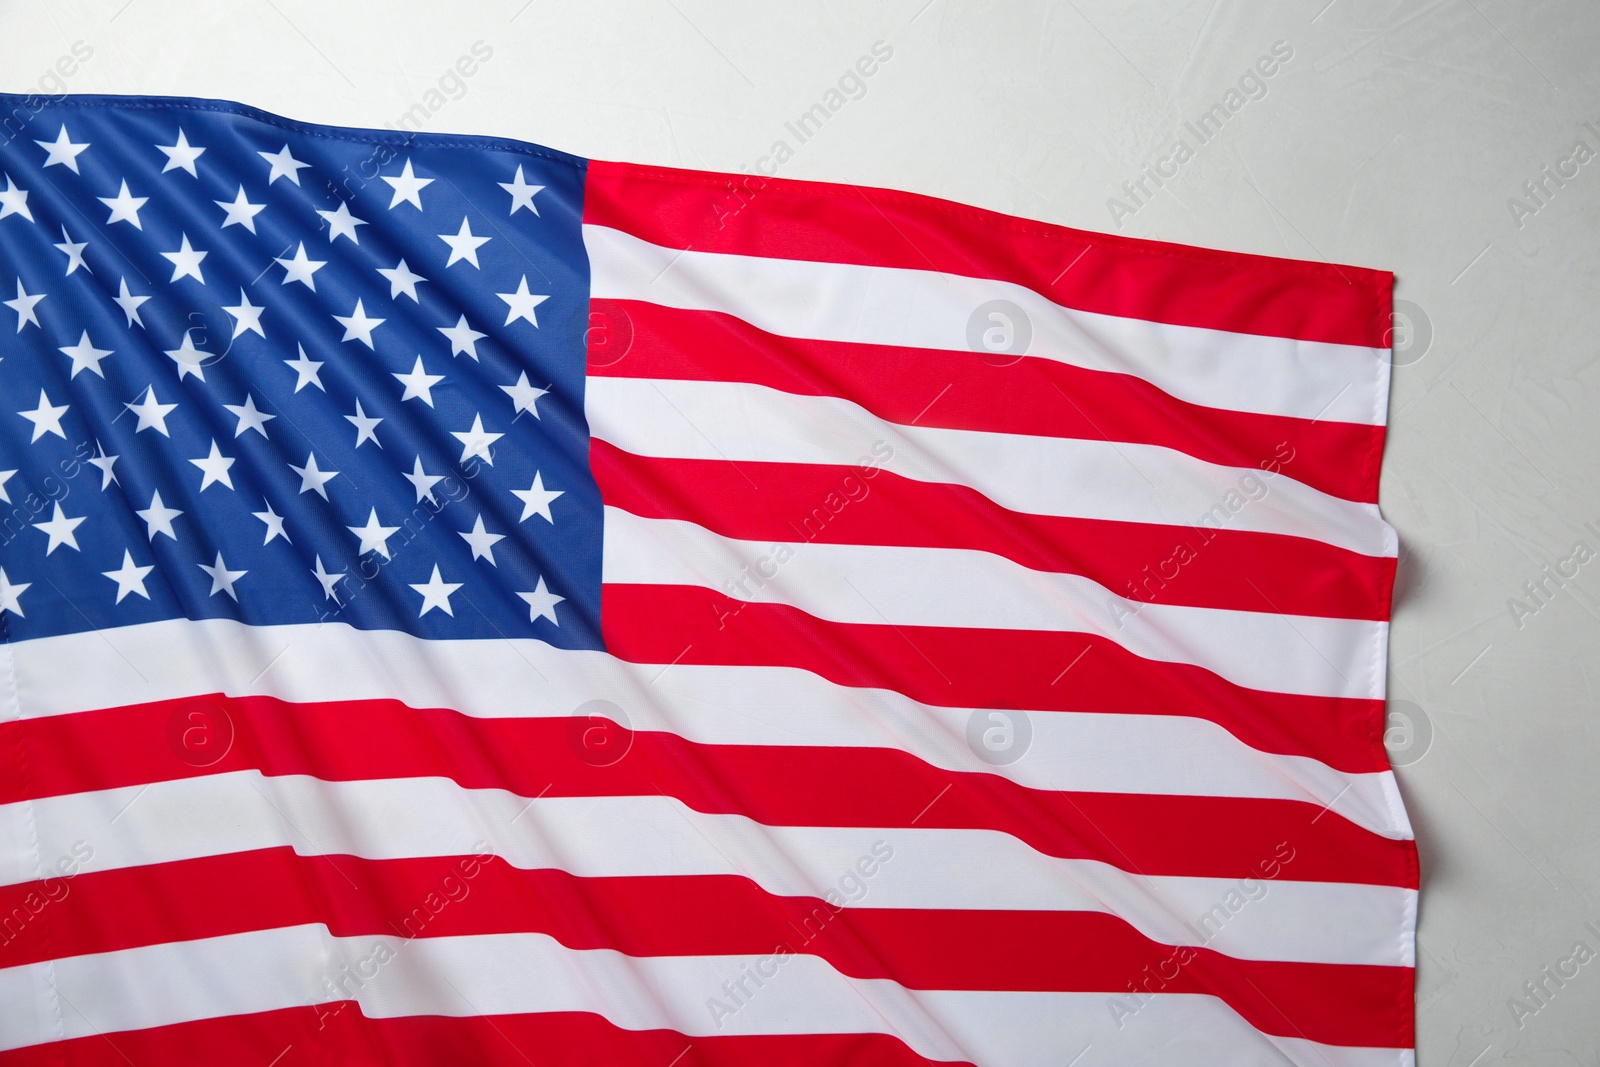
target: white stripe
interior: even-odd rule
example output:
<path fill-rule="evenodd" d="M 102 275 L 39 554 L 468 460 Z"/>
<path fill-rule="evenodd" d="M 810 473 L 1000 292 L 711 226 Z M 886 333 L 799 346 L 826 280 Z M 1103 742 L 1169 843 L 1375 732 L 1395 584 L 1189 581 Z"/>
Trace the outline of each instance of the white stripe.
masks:
<path fill-rule="evenodd" d="M 939 769 L 996 774 L 1033 789 L 1282 799 L 1314 803 L 1388 838 L 1411 837 L 1390 772 L 1345 773 L 1307 757 L 1260 753 L 1209 720 L 1173 715 L 1006 711 L 1021 749 L 1015 762 L 998 765 L 982 758 L 969 740 L 969 724 L 978 719 L 977 734 L 997 724 L 986 709 L 927 707 L 890 690 L 841 687 L 804 670 L 776 667 L 630 665 L 601 652 L 556 649 L 540 641 L 442 641 L 338 624 L 259 627 L 218 619 L 165 621 L 12 644 L 23 715 L 33 718 L 211 693 L 270 696 L 299 703 L 393 698 L 414 707 L 447 707 L 473 717 L 561 717 L 599 699 L 615 704 L 633 730 L 669 732 L 702 744 L 859 747 L 901 750 Z"/>
<path fill-rule="evenodd" d="M 605 511 L 603 581 L 618 584 L 690 585 L 713 589 L 745 602 L 789 605 L 823 620 L 839 623 L 1083 633 L 1103 637 L 1146 659 L 1199 666 L 1243 687 L 1273 692 L 1382 700 L 1385 680 L 1375 669 L 1375 649 L 1387 638 L 1386 622 L 1142 603 L 1117 597 L 1096 582 L 1078 575 L 1033 571 L 999 555 L 974 550 L 848 544 L 753 542 L 723 537 L 688 521 L 642 518 L 609 506 Z"/>
<path fill-rule="evenodd" d="M 1333 497 L 1282 474 L 1211 464 L 1163 446 L 894 425 L 841 398 L 801 396 L 747 383 L 591 377 L 586 383 L 586 412 L 593 436 L 637 455 L 688 459 L 876 466 L 915 481 L 969 485 L 1005 508 L 1022 513 L 1274 533 L 1314 539 L 1368 555 L 1395 556 L 1397 537 L 1373 505 Z M 1208 535 L 1185 531 L 1174 533 L 1202 552 Z"/>
<path fill-rule="evenodd" d="M 743 816 L 700 813 L 665 795 L 531 799 L 500 789 L 468 789 L 441 777 L 330 782 L 299 775 L 268 777 L 252 770 L 0 804 L 0 885 L 34 880 L 33 841 L 44 858 L 66 855 L 80 840 L 94 851 L 86 870 L 117 869 L 270 847 L 291 847 L 302 855 L 352 855 L 372 859 L 465 855 L 487 845 L 511 865 L 524 869 L 556 868 L 580 877 L 740 874 L 778 896 L 842 896 L 873 908 L 1092 911 L 1120 916 L 1149 938 L 1165 944 L 1202 944 L 1235 958 L 1410 965 L 1410 946 L 1399 935 L 1414 891 L 1386 886 L 1290 881 L 1295 843 L 1286 841 L 1276 879 L 1237 880 L 1132 874 L 1100 862 L 1043 856 L 1008 834 L 987 830 L 765 826 Z M 862 890 L 841 893 L 841 880 L 877 844 L 894 852 Z"/>
<path fill-rule="evenodd" d="M 1406 1050 L 1355 1049 L 1261 1035 L 1218 999 L 1194 994 L 1158 995 L 1118 1028 L 1106 993 L 911 991 L 890 980 L 847 978 L 816 956 L 790 955 L 780 964 L 765 956 L 632 957 L 607 949 L 571 950 L 543 934 L 503 934 L 432 938 L 334 937 L 321 925 L 304 925 L 69 958 L 0 971 L 0 1003 L 44 1003 L 55 993 L 73 1009 L 63 1012 L 66 1037 L 73 1038 L 354 999 L 367 1018 L 462 1017 L 548 1012 L 592 1012 L 629 1031 L 671 1029 L 690 1037 L 802 1034 L 881 1033 L 896 1036 L 917 1053 L 936 1060 L 970 1060 L 988 1067 L 1059 1067 L 1087 1043 L 1097 1067 L 1173 1062 L 1202 1067 L 1401 1067 L 1410 1063 Z M 0 1014 L 0 1048 L 17 1048 L 56 1040 L 55 1029 L 20 1013 Z M 759 965 L 773 976 L 735 1004 L 721 987 Z M 713 997 L 736 1010 L 714 1013 Z"/>
<path fill-rule="evenodd" d="M 1094 370 L 1136 375 L 1178 398 L 1214 408 L 1335 421 L 1382 424 L 1387 400 L 1386 350 L 1178 326 L 1067 309 L 1018 284 L 920 270 L 742 256 L 662 248 L 611 228 L 587 225 L 582 229 L 590 260 L 592 297 L 639 300 L 676 308 L 722 312 L 781 336 L 967 351 L 969 320 L 982 305 L 997 299 L 1009 300 L 1024 312 L 1033 337 L 1026 354 Z"/>

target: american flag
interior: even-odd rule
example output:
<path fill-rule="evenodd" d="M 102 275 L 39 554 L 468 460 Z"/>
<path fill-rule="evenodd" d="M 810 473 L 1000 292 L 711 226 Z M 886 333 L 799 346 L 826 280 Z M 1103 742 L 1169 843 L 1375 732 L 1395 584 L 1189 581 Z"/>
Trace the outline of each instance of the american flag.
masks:
<path fill-rule="evenodd" d="M 324 128 L 213 100 L 0 97 L 0 1064 L 973 1064 L 1006 1067 L 1411 1065 L 1417 859 L 1382 739 L 1388 614 L 1397 543 L 1376 507 L 1388 388 L 1389 274 L 1107 237 L 887 190 L 593 162 L 512 140 Z"/>

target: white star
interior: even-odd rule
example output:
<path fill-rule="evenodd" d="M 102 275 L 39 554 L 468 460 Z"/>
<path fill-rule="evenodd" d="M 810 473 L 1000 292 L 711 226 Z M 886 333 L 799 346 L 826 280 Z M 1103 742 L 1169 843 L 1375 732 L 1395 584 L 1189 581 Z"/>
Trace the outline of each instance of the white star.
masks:
<path fill-rule="evenodd" d="M 264 522 L 267 528 L 263 545 L 270 544 L 276 537 L 281 537 L 287 542 L 292 543 L 284 527 L 283 517 L 274 512 L 270 502 L 266 502 L 266 510 L 252 513 L 254 517 Z"/>
<path fill-rule="evenodd" d="M 277 258 L 276 262 L 285 269 L 286 275 L 281 284 L 286 285 L 297 280 L 315 292 L 314 273 L 326 265 L 326 261 L 315 261 L 307 257 L 303 242 L 300 242 L 295 256 L 291 259 Z"/>
<path fill-rule="evenodd" d="M 545 581 L 541 576 L 537 583 L 535 592 L 517 592 L 517 595 L 530 606 L 530 623 L 542 617 L 559 626 L 555 610 L 556 605 L 565 601 L 564 597 L 556 596 L 548 591 Z"/>
<path fill-rule="evenodd" d="M 200 488 L 201 493 L 212 484 L 220 483 L 231 489 L 235 489 L 231 480 L 230 468 L 237 460 L 223 456 L 213 438 L 209 454 L 205 458 L 188 460 L 203 472 L 203 478 Z"/>
<path fill-rule="evenodd" d="M 76 527 L 85 521 L 85 517 L 71 518 L 64 515 L 61 505 L 58 501 L 54 504 L 52 520 L 33 524 L 35 528 L 47 534 L 49 539 L 45 555 L 50 555 L 58 547 L 64 544 L 75 550 L 80 550 L 74 532 Z"/>
<path fill-rule="evenodd" d="M 152 297 L 132 294 L 128 288 L 125 277 L 120 280 L 120 293 L 113 300 L 126 315 L 128 328 L 137 323 L 142 329 L 143 325 L 139 310 L 142 304 Z"/>
<path fill-rule="evenodd" d="M 359 340 L 373 350 L 372 332 L 376 327 L 384 323 L 386 319 L 369 317 L 365 312 L 362 302 L 359 298 L 350 316 L 331 316 L 346 329 L 341 341 Z"/>
<path fill-rule="evenodd" d="M 202 260 L 210 253 L 206 251 L 194 250 L 185 232 L 179 251 L 160 254 L 172 262 L 174 267 L 171 282 L 175 282 L 186 276 L 193 277 L 204 285 L 204 280 L 200 265 Z"/>
<path fill-rule="evenodd" d="M 106 490 L 113 484 L 119 484 L 113 468 L 120 456 L 116 454 L 109 455 L 104 452 L 103 445 L 97 442 L 98 455 L 86 461 L 102 471 L 102 490 Z M 0 497 L 3 497 L 3 479 L 0 479 Z"/>
<path fill-rule="evenodd" d="M 464 216 L 460 229 L 456 234 L 441 234 L 437 236 L 451 248 L 451 254 L 446 264 L 447 268 L 459 261 L 465 260 L 476 268 L 480 267 L 477 256 L 477 249 L 488 242 L 490 238 L 474 236 L 470 230 L 468 219 Z"/>
<path fill-rule="evenodd" d="M 235 434 L 236 439 L 248 430 L 255 430 L 265 438 L 269 436 L 265 428 L 265 423 L 276 418 L 278 416 L 262 412 L 256 407 L 252 396 L 248 392 L 243 405 L 224 405 L 225 409 L 235 416 L 238 421 Z"/>
<path fill-rule="evenodd" d="M 238 597 L 232 586 L 249 571 L 244 570 L 233 571 L 226 568 L 221 552 L 217 551 L 214 565 L 197 564 L 212 580 L 210 595 L 214 596 L 224 592 L 238 603 Z"/>
<path fill-rule="evenodd" d="M 177 404 L 160 404 L 151 386 L 147 386 L 144 402 L 137 404 L 128 403 L 124 406 L 137 415 L 136 433 L 152 427 L 164 436 L 170 437 L 165 422 L 167 416 L 177 408 Z"/>
<path fill-rule="evenodd" d="M 465 316 L 461 315 L 456 326 L 436 328 L 451 341 L 452 355 L 467 354 L 476 361 L 479 359 L 475 346 L 477 340 L 488 335 L 473 330 L 468 324 Z"/>
<path fill-rule="evenodd" d="M 47 150 L 47 158 L 41 166 L 45 168 L 60 164 L 66 166 L 75 173 L 81 173 L 76 157 L 90 146 L 88 142 L 73 144 L 64 125 L 61 125 L 56 142 L 38 140 L 34 142 Z"/>
<path fill-rule="evenodd" d="M 337 471 L 322 471 L 318 469 L 314 453 L 308 453 L 308 459 L 304 468 L 290 464 L 290 469 L 300 476 L 301 484 L 299 492 L 303 494 L 309 491 L 314 491 L 324 499 L 328 500 L 328 494 L 325 487 L 326 483 L 338 475 Z"/>
<path fill-rule="evenodd" d="M 433 486 L 445 477 L 426 474 L 423 468 L 421 458 L 417 456 L 414 463 L 413 472 L 409 474 L 402 472 L 402 476 L 412 484 L 416 492 L 416 497 L 418 504 L 425 498 L 431 501 L 435 501 Z"/>
<path fill-rule="evenodd" d="M 47 294 L 28 294 L 19 278 L 17 282 L 17 299 L 4 302 L 6 306 L 14 310 L 18 315 L 17 331 L 19 334 L 27 324 L 31 323 L 37 327 L 40 325 L 35 307 Z"/>
<path fill-rule="evenodd" d="M 414 369 L 409 374 L 393 374 L 404 386 L 402 401 L 415 398 L 432 407 L 431 387 L 445 378 L 441 375 L 429 375 L 425 371 L 421 357 L 417 356 L 415 362 Z"/>
<path fill-rule="evenodd" d="M 340 602 L 335 592 L 336 583 L 348 572 L 340 572 L 330 573 L 325 570 L 318 554 L 315 558 L 315 568 L 312 573 L 322 587 L 326 599 L 331 599 Z"/>
<path fill-rule="evenodd" d="M 487 465 L 493 466 L 492 444 L 505 434 L 486 432 L 482 424 L 481 415 L 475 415 L 474 422 L 470 430 L 462 432 L 450 432 L 462 443 L 463 449 L 461 458 L 459 462 L 464 463 L 472 456 L 481 457 Z"/>
<path fill-rule="evenodd" d="M 134 512 L 147 524 L 147 536 L 152 542 L 157 533 L 164 534 L 174 540 L 178 540 L 171 521 L 184 513 L 182 510 L 165 507 L 158 490 L 152 493 L 152 500 L 150 508 Z"/>
<path fill-rule="evenodd" d="M 414 174 L 409 158 L 405 163 L 401 174 L 393 177 L 384 175 L 379 176 L 394 189 L 389 209 L 391 210 L 403 202 L 409 202 L 420 210 L 422 207 L 419 194 L 422 189 L 432 183 L 434 179 L 417 178 Z"/>
<path fill-rule="evenodd" d="M 564 495 L 564 491 L 550 491 L 545 489 L 542 482 L 542 474 L 536 471 L 533 482 L 528 490 L 512 490 L 510 491 L 524 503 L 524 510 L 518 522 L 524 521 L 537 514 L 553 525 L 554 521 L 549 505 L 557 498 Z"/>
<path fill-rule="evenodd" d="M 231 202 L 217 200 L 213 202 L 225 211 L 226 215 L 220 227 L 224 229 L 234 225 L 244 226 L 251 233 L 256 233 L 254 217 L 265 208 L 266 204 L 252 204 L 248 200 L 241 184 L 235 200 Z"/>
<path fill-rule="evenodd" d="M 18 188 L 11 177 L 6 175 L 7 188 L 0 192 L 0 220 L 12 214 L 19 214 L 30 221 L 35 221 L 27 205 L 27 201 L 29 194 L 27 190 Z"/>
<path fill-rule="evenodd" d="M 105 577 L 117 582 L 116 603 L 120 604 L 124 597 L 132 593 L 150 600 L 144 580 L 154 569 L 153 565 L 139 567 L 133 563 L 130 550 L 125 549 L 121 569 L 101 572 Z"/>
<path fill-rule="evenodd" d="M 66 228 L 62 225 L 63 242 L 53 246 L 68 256 L 68 262 L 65 274 L 70 277 L 80 266 L 91 272 L 84 259 L 84 251 L 87 246 L 87 242 L 72 242 Z"/>
<path fill-rule="evenodd" d="M 60 347 L 59 351 L 68 356 L 72 362 L 69 378 L 75 378 L 81 370 L 87 370 L 104 379 L 104 374 L 99 365 L 105 358 L 112 354 L 112 350 L 101 350 L 94 347 L 90 341 L 87 331 L 83 331 L 77 345 Z"/>
<path fill-rule="evenodd" d="M 518 382 L 511 386 L 500 386 L 499 388 L 510 396 L 514 405 L 514 410 L 519 413 L 525 411 L 532 413 L 536 419 L 540 417 L 536 407 L 537 400 L 548 394 L 548 390 L 533 387 L 528 381 L 526 373 L 519 373 Z"/>
<path fill-rule="evenodd" d="M 453 612 L 448 598 L 461 587 L 463 583 L 447 583 L 442 581 L 438 566 L 434 565 L 430 581 L 426 583 L 408 583 L 412 589 L 422 595 L 423 603 L 419 612 L 419 619 L 435 608 L 442 610 L 453 617 Z"/>
<path fill-rule="evenodd" d="M 364 412 L 359 398 L 356 398 L 356 414 L 343 416 L 356 427 L 358 437 L 354 447 L 358 449 L 364 442 L 370 440 L 381 449 L 382 445 L 375 435 L 376 428 L 384 419 L 380 417 L 369 417 Z"/>
<path fill-rule="evenodd" d="M 204 362 L 212 354 L 196 348 L 193 344 L 191 334 L 187 331 L 183 334 L 179 349 L 165 350 L 165 354 L 175 362 L 180 381 L 192 374 L 201 380 L 205 380 L 203 368 Z"/>
<path fill-rule="evenodd" d="M 397 531 L 400 527 L 387 527 L 380 524 L 374 507 L 369 511 L 369 519 L 364 527 L 348 526 L 348 530 L 359 537 L 358 555 L 374 552 L 389 560 L 391 556 L 386 543 L 387 539 Z"/>
<path fill-rule="evenodd" d="M 299 185 L 298 170 L 310 165 L 292 157 L 289 147 L 286 142 L 278 153 L 258 152 L 259 156 L 270 163 L 269 186 L 281 177 L 288 177 L 294 184 Z"/>
<path fill-rule="evenodd" d="M 368 225 L 366 221 L 355 217 L 350 213 L 348 205 L 342 201 L 336 211 L 317 210 L 317 214 L 328 224 L 330 245 L 341 236 L 347 237 L 353 244 L 360 244 L 356 228 L 361 225 Z"/>
<path fill-rule="evenodd" d="M 265 307 L 252 305 L 242 287 L 240 293 L 240 303 L 235 306 L 224 306 L 223 310 L 236 319 L 235 327 L 232 338 L 236 339 L 245 332 L 255 332 L 264 339 L 265 335 L 260 320 Z"/>
<path fill-rule="evenodd" d="M 125 178 L 116 197 L 97 197 L 100 202 L 110 208 L 111 213 L 106 225 L 121 221 L 132 223 L 136 229 L 143 229 L 137 212 L 148 202 L 148 197 L 132 197 Z"/>
<path fill-rule="evenodd" d="M 510 214 L 514 216 L 520 208 L 527 208 L 536 216 L 540 214 L 533 200 L 533 196 L 544 189 L 544 186 L 527 184 L 524 179 L 522 166 L 518 165 L 513 183 L 496 183 L 504 190 L 512 196 Z"/>
<path fill-rule="evenodd" d="M 320 368 L 324 365 L 322 362 L 310 360 L 304 351 L 303 346 L 297 344 L 298 360 L 284 360 L 285 364 L 296 370 L 298 377 L 294 390 L 295 394 L 308 384 L 314 385 L 320 390 L 326 391 L 320 381 L 319 374 Z"/>
<path fill-rule="evenodd" d="M 166 165 L 163 167 L 162 174 L 174 169 L 184 169 L 194 177 L 198 177 L 195 165 L 197 158 L 206 151 L 205 147 L 190 146 L 183 131 L 180 127 L 175 145 L 169 146 L 154 145 L 168 157 Z"/>
<path fill-rule="evenodd" d="M 525 274 L 520 280 L 517 292 L 495 294 L 508 305 L 507 317 L 503 325 L 508 326 L 518 319 L 524 319 L 537 328 L 535 308 L 548 299 L 548 295 L 530 294 Z"/>
<path fill-rule="evenodd" d="M 493 545 L 507 536 L 486 532 L 481 513 L 477 516 L 472 530 L 468 532 L 457 532 L 466 541 L 472 549 L 473 559 L 485 559 L 493 565 L 497 566 L 493 553 Z"/>
<path fill-rule="evenodd" d="M 0 613 L 8 611 L 25 618 L 25 613 L 20 604 L 20 596 L 30 588 L 32 583 L 15 583 L 11 582 L 4 569 L 0 567 Z"/>
<path fill-rule="evenodd" d="M 377 268 L 378 272 L 389 281 L 391 299 L 397 299 L 402 292 L 415 302 L 419 302 L 415 283 L 428 280 L 422 276 L 414 273 L 409 269 L 405 260 L 401 259 L 395 268 Z"/>
<path fill-rule="evenodd" d="M 15 469 L 9 470 L 0 470 L 0 501 L 11 503 L 12 501 L 8 491 L 5 485 L 19 472 Z M 87 461 L 98 466 L 100 461 L 96 459 L 91 459 Z M 113 460 L 117 457 L 112 457 Z"/>
<path fill-rule="evenodd" d="M 52 406 L 49 401 L 45 392 L 41 389 L 38 407 L 32 411 L 24 410 L 16 413 L 34 424 L 31 442 L 36 442 L 46 434 L 53 434 L 64 439 L 66 435 L 61 425 L 61 419 L 69 409 L 69 405 Z"/>

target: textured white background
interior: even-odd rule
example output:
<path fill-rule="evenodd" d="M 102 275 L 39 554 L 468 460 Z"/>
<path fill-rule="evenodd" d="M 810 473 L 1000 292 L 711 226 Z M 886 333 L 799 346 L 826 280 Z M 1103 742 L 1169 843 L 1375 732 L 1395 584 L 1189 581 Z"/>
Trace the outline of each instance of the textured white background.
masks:
<path fill-rule="evenodd" d="M 1281 39 L 1295 51 L 1287 65 L 1120 232 L 1209 246 L 1394 269 L 1416 331 L 1394 384 L 1382 503 L 1403 542 L 1389 681 L 1416 721 L 1400 773 L 1425 865 L 1418 1002 L 1421 1067 L 1600 1064 L 1600 958 L 1519 1024 L 1507 1000 L 1583 941 L 1600 952 L 1600 838 L 1592 648 L 1600 631 L 1600 559 L 1539 605 L 1521 590 L 1581 540 L 1600 552 L 1600 496 L 1596 491 L 1600 383 L 1595 243 L 1600 234 L 1600 159 L 1590 163 L 1519 226 L 1507 201 L 1581 140 L 1600 151 L 1600 80 L 1600 10 L 1591 4 L 1496 0 L 1294 0 L 1284 3 L 1166 0 L 1135 5 L 1105 0 L 799 2 L 781 8 L 719 0 L 453 0 L 447 3 L 280 0 L 0 2 L 0 90 L 31 91 L 77 40 L 94 53 L 65 83 L 69 91 L 221 96 L 308 121 L 384 127 L 423 102 L 427 130 L 513 136 L 592 157 L 729 170 L 753 165 L 849 66 L 881 39 L 894 56 L 780 171 L 785 176 L 895 186 L 1079 227 L 1112 229 L 1107 201 Z M 494 51 L 474 76 L 430 99 L 456 61 L 480 40 Z M 1536 612 L 1517 621 L 1507 601 L 1520 595 Z"/>

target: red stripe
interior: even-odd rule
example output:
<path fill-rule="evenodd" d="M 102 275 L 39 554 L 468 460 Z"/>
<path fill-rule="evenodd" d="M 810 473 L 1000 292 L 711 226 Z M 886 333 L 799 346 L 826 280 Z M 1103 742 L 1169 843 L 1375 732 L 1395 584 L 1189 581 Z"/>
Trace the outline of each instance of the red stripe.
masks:
<path fill-rule="evenodd" d="M 605 504 L 646 518 L 687 520 L 726 537 L 762 542 L 795 542 L 964 549 L 994 553 L 1034 570 L 1084 575 L 1129 600 L 1200 607 L 1385 621 L 1396 564 L 1394 557 L 1370 557 L 1313 540 L 1258 532 L 1033 515 L 1009 511 L 967 486 L 916 481 L 873 467 L 639 457 L 595 438 L 591 443 L 590 463 Z"/>
<path fill-rule="evenodd" d="M 1396 1007 L 1411 1000 L 1411 968 L 1237 960 L 1206 948 L 1179 949 L 1147 939 L 1119 918 L 1094 912 L 990 912 L 830 907 L 822 898 L 773 897 L 742 877 L 579 878 L 554 870 L 521 871 L 497 858 L 453 857 L 375 861 L 346 856 L 309 859 L 282 848 L 77 876 L 55 907 L 50 941 L 41 934 L 0 948 L 0 965 L 315 923 L 325 924 L 334 936 L 441 937 L 543 932 L 572 950 L 611 949 L 633 957 L 713 955 L 766 956 L 782 945 L 788 952 L 817 956 L 850 978 L 891 980 L 909 988 L 1126 993 L 1128 987 L 1219 997 L 1262 1032 L 1341 1045 L 1410 1047 L 1409 1014 Z M 0 890 L 0 904 L 32 888 Z"/>
<path fill-rule="evenodd" d="M 605 324 L 609 348 L 592 352 L 589 373 L 602 376 L 747 382 L 799 395 L 841 397 L 892 423 L 978 431 L 1149 444 L 1175 449 L 1207 462 L 1246 469 L 1269 468 L 1335 496 L 1375 504 L 1384 427 L 1229 411 L 1182 402 L 1136 376 L 1082 369 L 1049 359 L 1029 357 L 998 367 L 976 353 L 787 338 L 763 332 L 733 316 L 711 311 L 680 310 L 635 301 L 593 300 L 590 324 Z"/>
<path fill-rule="evenodd" d="M 891 689 L 925 704 L 960 707 L 1188 715 L 1215 721 L 1247 744 L 1262 751 L 1313 758 L 1342 771 L 1361 772 L 1389 770 L 1382 739 L 1384 706 L 1381 700 L 1293 695 L 1251 690 L 1226 681 L 1198 666 L 1145 660 L 1107 639 L 1076 633 L 875 625 L 823 621 L 787 605 L 745 603 L 700 586 L 602 585 L 603 633 L 608 652 L 630 662 L 789 666 L 805 669 L 840 685 Z"/>
<path fill-rule="evenodd" d="M 1014 282 L 1069 308 L 1171 324 L 1379 348 L 1390 347 L 1391 272 L 1211 250 L 1059 227 L 916 194 L 874 188 L 590 161 L 587 173 L 582 221 L 618 229 L 664 247 L 750 256 L 847 263 L 934 271 Z"/>
<path fill-rule="evenodd" d="M 527 797 L 672 796 L 698 812 L 742 815 L 765 825 L 990 829 L 1010 834 L 1046 855 L 1104 862 L 1139 874 L 1229 878 L 1253 876 L 1281 842 L 1290 842 L 1300 855 L 1287 879 L 1416 887 L 1411 842 L 1386 839 L 1314 804 L 1284 800 L 1034 790 L 995 775 L 946 771 L 894 749 L 696 744 L 670 733 L 638 731 L 617 742 L 618 759 L 602 767 L 584 759 L 583 733 L 592 721 L 568 717 L 481 719 L 442 709 L 414 709 L 392 699 L 298 704 L 265 697 L 206 696 L 6 723 L 0 736 L 30 754 L 27 782 L 0 783 L 0 803 L 243 770 L 339 781 L 443 776 L 467 788 L 502 788 Z M 222 715 L 231 723 L 232 745 L 218 761 L 200 769 L 173 755 L 167 726 L 172 721 L 214 723 Z"/>
<path fill-rule="evenodd" d="M 935 1062 L 915 1054 L 896 1038 L 879 1034 L 686 1037 L 672 1030 L 628 1031 L 594 1014 L 570 1012 L 503 1016 L 366 1018 L 354 1001 L 289 1009 L 81 1038 L 0 1053 L 0 1067 L 123 1067 L 159 1064 L 225 1064 L 258 1067 L 462 1067 L 619 1067 L 818 1067 L 924 1067 Z"/>

